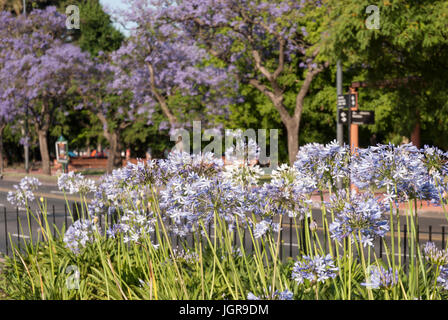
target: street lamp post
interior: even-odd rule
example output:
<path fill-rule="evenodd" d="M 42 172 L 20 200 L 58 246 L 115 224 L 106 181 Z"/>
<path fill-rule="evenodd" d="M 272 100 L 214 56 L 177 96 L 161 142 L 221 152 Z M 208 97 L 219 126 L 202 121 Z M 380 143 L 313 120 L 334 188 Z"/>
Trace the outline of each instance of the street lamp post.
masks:
<path fill-rule="evenodd" d="M 343 81 L 342 76 L 342 69 L 341 62 L 339 59 L 337 62 L 336 84 L 337 90 L 337 95 L 338 97 L 343 94 L 342 81 Z M 337 140 L 339 145 L 343 147 L 344 141 L 344 137 L 343 124 L 338 121 L 337 122 Z M 337 180 L 337 187 L 338 189 L 342 189 L 342 181 L 339 177 Z M 337 110 L 338 116 L 339 118 L 339 112 L 341 112 L 338 105 Z"/>

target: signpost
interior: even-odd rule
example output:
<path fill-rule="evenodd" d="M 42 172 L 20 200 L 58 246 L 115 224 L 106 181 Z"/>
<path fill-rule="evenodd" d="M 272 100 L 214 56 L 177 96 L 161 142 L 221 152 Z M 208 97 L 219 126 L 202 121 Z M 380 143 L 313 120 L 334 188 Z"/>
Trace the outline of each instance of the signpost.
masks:
<path fill-rule="evenodd" d="M 367 124 L 374 124 L 374 111 L 361 111 L 357 110 L 351 112 L 351 123 L 354 124 L 362 125 Z"/>
<path fill-rule="evenodd" d="M 348 124 L 349 123 L 350 111 L 346 110 L 338 110 L 338 123 L 344 125 Z"/>
<path fill-rule="evenodd" d="M 62 136 L 60 136 L 56 143 L 56 151 L 57 161 L 62 164 L 63 172 L 64 173 L 66 173 L 69 161 L 68 148 L 68 141 Z"/>
<path fill-rule="evenodd" d="M 350 146 L 353 153 L 358 147 L 358 125 L 373 124 L 374 122 L 374 111 L 360 111 L 358 107 L 358 95 L 356 88 L 350 87 L 350 93 L 345 95 L 339 94 L 337 97 L 337 121 L 338 125 L 349 125 Z"/>
<path fill-rule="evenodd" d="M 350 123 L 351 124 L 357 125 L 374 124 L 374 111 L 366 111 L 354 110 L 350 111 L 346 110 L 339 110 L 338 113 L 338 123 L 345 125 Z"/>
<path fill-rule="evenodd" d="M 356 106 L 356 95 L 354 94 L 348 94 L 344 95 L 338 95 L 338 98 L 337 103 L 338 109 L 342 109 L 351 108 Z"/>

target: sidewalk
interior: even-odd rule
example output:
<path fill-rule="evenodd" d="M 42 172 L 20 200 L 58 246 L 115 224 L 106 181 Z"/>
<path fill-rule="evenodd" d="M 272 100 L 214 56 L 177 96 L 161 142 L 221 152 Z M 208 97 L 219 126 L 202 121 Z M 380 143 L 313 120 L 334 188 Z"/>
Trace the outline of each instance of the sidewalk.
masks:
<path fill-rule="evenodd" d="M 52 171 L 52 175 L 50 176 L 43 174 L 41 170 L 32 170 L 27 174 L 24 169 L 18 169 L 6 168 L 3 173 L 3 181 L 18 182 L 26 176 L 33 177 L 37 178 L 43 185 L 52 186 L 57 186 L 58 177 L 62 173 L 59 171 Z M 97 180 L 103 175 L 90 175 L 82 174 L 86 177 L 93 180 Z"/>

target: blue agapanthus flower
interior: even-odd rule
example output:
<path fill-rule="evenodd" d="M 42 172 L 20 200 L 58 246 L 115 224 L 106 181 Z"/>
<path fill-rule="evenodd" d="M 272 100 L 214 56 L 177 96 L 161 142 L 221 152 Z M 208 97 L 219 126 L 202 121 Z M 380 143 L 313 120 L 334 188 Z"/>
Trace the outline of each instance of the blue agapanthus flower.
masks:
<path fill-rule="evenodd" d="M 434 184 L 434 180 L 429 173 L 428 159 L 425 154 L 431 158 L 429 149 L 423 152 L 411 144 L 407 144 L 396 146 L 391 144 L 385 145 L 379 145 L 359 150 L 357 155 L 352 157 L 350 168 L 352 181 L 359 189 L 372 188 L 386 188 L 386 195 L 388 199 L 397 202 L 407 201 L 410 199 L 415 199 L 426 200 L 436 202 L 440 200 L 439 193 Z"/>
<path fill-rule="evenodd" d="M 292 292 L 288 289 L 287 289 L 283 291 L 276 290 L 273 294 L 266 294 L 259 296 L 254 295 L 252 292 L 249 292 L 247 296 L 247 300 L 293 300 L 293 292 Z M 271 287 L 269 287 L 269 291 L 271 291 Z"/>
<path fill-rule="evenodd" d="M 85 195 L 92 192 L 96 191 L 96 185 L 94 181 L 90 179 L 86 179 L 82 174 L 72 171 L 66 174 L 64 173 L 58 177 L 58 189 L 67 192 L 70 194 L 77 194 L 77 193 Z"/>
<path fill-rule="evenodd" d="M 309 256 L 303 256 L 302 260 L 295 263 L 293 268 L 292 275 L 292 279 L 296 281 L 299 285 L 304 283 L 305 280 L 308 280 L 312 283 L 320 282 L 324 282 L 331 278 L 336 278 L 338 269 L 339 268 L 335 267 L 333 259 L 330 254 L 325 256 L 317 255 L 312 258 Z"/>
<path fill-rule="evenodd" d="M 428 261 L 432 264 L 440 266 L 448 265 L 448 249 L 444 249 L 442 250 L 438 249 L 434 243 L 432 242 L 428 242 L 424 245 L 423 249 L 426 260 Z"/>
<path fill-rule="evenodd" d="M 389 206 L 387 202 L 375 198 L 369 193 L 362 193 L 352 192 L 348 202 L 345 192 L 341 192 L 339 195 L 333 196 L 328 204 L 329 208 L 335 212 L 335 220 L 330 225 L 330 232 L 333 239 L 340 241 L 347 237 L 351 237 L 352 240 L 356 239 L 360 240 L 363 245 L 373 246 L 373 241 L 375 237 L 384 237 L 389 230 L 388 220 L 384 213 L 389 212 Z"/>
<path fill-rule="evenodd" d="M 35 200 L 34 191 L 41 185 L 40 181 L 36 178 L 32 177 L 26 177 L 20 180 L 19 185 L 14 185 L 15 191 L 8 192 L 7 196 L 7 200 L 13 205 L 24 207 L 31 202 Z"/>
<path fill-rule="evenodd" d="M 272 172 L 270 183 L 265 183 L 262 187 L 258 189 L 260 201 L 260 208 L 262 216 L 273 216 L 286 215 L 289 217 L 297 217 L 300 221 L 309 212 L 310 202 L 307 192 L 316 188 L 314 181 L 310 180 L 302 179 L 297 169 L 284 164 Z"/>
<path fill-rule="evenodd" d="M 387 270 L 381 266 L 379 267 L 374 265 L 370 267 L 368 278 L 365 283 L 361 283 L 361 285 L 375 289 L 390 289 L 394 286 L 398 284 L 398 270 L 393 271 L 392 267 Z"/>
<path fill-rule="evenodd" d="M 314 181 L 314 190 L 312 189 L 310 184 L 308 191 L 311 192 L 315 190 L 323 190 L 331 187 L 331 188 L 335 189 L 338 180 L 347 183 L 350 173 L 349 169 L 350 157 L 350 149 L 347 145 L 341 146 L 334 140 L 330 143 L 325 145 L 316 143 L 307 144 L 301 147 L 297 155 L 297 159 L 294 166 L 300 174 L 300 179 L 309 180 Z"/>
<path fill-rule="evenodd" d="M 437 277 L 437 282 L 440 287 L 445 290 L 448 290 L 448 265 L 440 268 L 440 272 L 438 278 Z"/>
<path fill-rule="evenodd" d="M 108 236 L 114 237 L 118 234 L 122 234 L 124 243 L 133 242 L 138 242 L 140 241 L 154 231 L 154 227 L 156 220 L 150 212 L 146 213 L 139 210 L 132 211 L 130 210 L 126 210 L 119 220 L 117 224 L 114 224 L 112 228 L 108 230 Z"/>
<path fill-rule="evenodd" d="M 94 216 L 92 219 L 81 219 L 74 222 L 67 230 L 64 236 L 63 240 L 69 249 L 76 254 L 80 253 L 82 248 L 83 248 L 88 244 L 93 242 L 96 233 L 100 233 L 101 231 L 97 224 L 97 220 Z"/>

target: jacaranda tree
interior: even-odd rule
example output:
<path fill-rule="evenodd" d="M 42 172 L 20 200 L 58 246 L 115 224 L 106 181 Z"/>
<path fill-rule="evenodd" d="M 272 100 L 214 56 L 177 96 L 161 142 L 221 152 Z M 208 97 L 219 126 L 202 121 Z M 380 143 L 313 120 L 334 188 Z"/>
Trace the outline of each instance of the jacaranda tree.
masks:
<path fill-rule="evenodd" d="M 297 153 L 300 122 L 305 98 L 313 80 L 327 65 L 320 56 L 321 27 L 318 22 L 324 9 L 319 1 L 301 1 L 279 0 L 274 1 L 208 0 L 174 1 L 164 0 L 152 1 L 132 0 L 134 11 L 145 9 L 152 12 L 143 16 L 148 21 L 153 20 L 160 30 L 173 30 L 194 41 L 196 45 L 204 49 L 209 54 L 226 65 L 238 81 L 249 84 L 268 97 L 278 112 L 287 132 L 289 161 L 293 163 Z"/>
<path fill-rule="evenodd" d="M 27 16 L 21 16 L 15 17 L 8 13 L 2 13 L 0 24 L 0 31 L 3 44 L 2 54 L 7 57 L 1 70 L 2 86 L 16 90 L 15 97 L 22 97 L 24 101 L 15 101 L 15 106 L 23 113 L 27 112 L 38 136 L 44 174 L 50 174 L 50 160 L 48 142 L 48 134 L 56 113 L 64 110 L 66 97 L 75 92 L 72 88 L 78 82 L 81 74 L 85 74 L 89 65 L 88 54 L 82 53 L 79 48 L 67 42 L 65 22 L 65 16 L 58 13 L 54 7 L 49 7 L 44 10 L 34 10 Z"/>
<path fill-rule="evenodd" d="M 133 99 L 131 107 L 144 106 L 146 111 L 151 114 L 156 110 L 161 110 L 169 125 L 164 127 L 172 129 L 181 127 L 193 119 L 203 120 L 211 124 L 213 118 L 217 115 L 224 115 L 227 110 L 226 106 L 233 101 L 231 95 L 238 86 L 231 75 L 231 69 L 215 59 L 187 33 L 172 24 L 160 23 L 159 17 L 163 12 L 163 6 L 152 6 L 148 1 L 135 1 L 129 9 L 120 13 L 120 17 L 127 23 L 135 26 L 125 44 L 118 50 L 111 55 L 114 68 L 115 78 L 111 86 L 111 90 L 127 90 L 133 93 Z"/>

